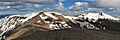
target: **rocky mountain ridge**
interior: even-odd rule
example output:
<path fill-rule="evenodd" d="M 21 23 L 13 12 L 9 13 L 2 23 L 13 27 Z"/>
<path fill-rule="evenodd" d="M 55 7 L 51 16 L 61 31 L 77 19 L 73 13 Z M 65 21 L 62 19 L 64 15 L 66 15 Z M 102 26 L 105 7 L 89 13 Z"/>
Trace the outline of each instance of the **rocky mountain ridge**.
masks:
<path fill-rule="evenodd" d="M 98 30 L 109 30 L 116 31 L 120 31 L 120 24 L 119 19 L 111 16 L 104 13 L 95 13 L 81 14 L 77 16 L 72 16 L 64 15 L 60 13 L 54 12 L 35 12 L 37 13 L 33 13 L 24 15 L 14 15 L 10 16 L 0 19 L 0 25 L 1 23 L 0 28 L 0 33 L 1 39 L 8 39 L 8 40 L 17 38 L 18 37 L 31 29 L 36 28 L 37 28 L 42 31 L 58 30 L 64 29 L 77 28 L 89 29 Z"/>

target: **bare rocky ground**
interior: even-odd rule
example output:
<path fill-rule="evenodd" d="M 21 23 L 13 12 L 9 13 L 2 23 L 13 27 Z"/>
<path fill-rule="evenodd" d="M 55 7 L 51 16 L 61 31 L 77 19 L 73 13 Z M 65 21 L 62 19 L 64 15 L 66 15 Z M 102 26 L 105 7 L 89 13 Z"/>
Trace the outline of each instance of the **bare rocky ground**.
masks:
<path fill-rule="evenodd" d="M 30 31 L 26 33 L 20 37 L 19 37 L 13 40 L 120 40 L 120 32 L 112 31 L 108 31 L 104 30 L 100 31 L 96 30 L 92 30 L 77 28 L 73 28 L 71 29 L 60 30 L 50 31 L 42 31 L 34 29 L 33 30 L 35 31 Z"/>

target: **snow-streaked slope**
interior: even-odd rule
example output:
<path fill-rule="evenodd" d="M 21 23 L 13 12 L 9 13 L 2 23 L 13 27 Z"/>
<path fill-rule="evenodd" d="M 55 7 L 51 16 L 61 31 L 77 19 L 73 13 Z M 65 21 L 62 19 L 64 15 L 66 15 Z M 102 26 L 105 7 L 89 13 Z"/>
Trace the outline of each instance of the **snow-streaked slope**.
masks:
<path fill-rule="evenodd" d="M 94 20 L 103 19 L 107 19 L 118 20 L 118 18 L 116 18 L 104 13 L 89 13 L 81 15 L 77 16 L 79 17 L 84 17 L 85 19 L 89 18 L 87 19 L 92 20 L 93 19 Z"/>
<path fill-rule="evenodd" d="M 98 19 L 107 19 L 116 20 L 117 22 L 118 19 L 109 15 L 108 15 L 104 13 L 94 13 L 82 14 L 77 17 L 73 16 L 68 16 L 60 14 L 62 13 L 52 12 L 34 12 L 34 13 L 22 15 L 14 15 L 10 16 L 0 19 L 0 29 L 1 33 L 0 36 L 2 36 L 1 38 L 3 38 L 3 36 L 5 37 L 7 35 L 3 35 L 4 34 L 10 31 L 15 30 L 20 27 L 21 28 L 23 28 L 29 25 L 29 26 L 33 27 L 34 26 L 40 28 L 42 28 L 50 30 L 56 30 L 61 29 L 72 28 L 77 27 L 90 29 L 94 29 L 98 30 L 103 29 L 105 30 L 105 27 L 99 28 L 101 27 L 96 27 L 96 25 L 92 24 L 91 21 L 94 21 L 94 23 L 97 22 Z M 90 21 L 87 21 L 88 20 Z"/>
<path fill-rule="evenodd" d="M 119 20 L 116 18 L 106 14 L 104 13 L 88 13 L 88 14 L 79 15 L 78 17 L 75 17 L 75 16 L 66 16 L 56 12 L 44 12 L 44 13 L 46 16 L 42 16 L 43 14 L 39 15 L 40 18 L 41 18 L 42 21 L 44 21 L 45 23 L 50 23 L 50 21 L 45 21 L 45 19 L 47 19 L 47 18 L 54 18 L 52 20 L 57 21 L 58 20 L 58 17 L 56 17 L 56 16 L 52 15 L 52 13 L 55 13 L 56 15 L 60 15 L 63 16 L 64 18 L 66 18 L 72 21 L 73 23 L 77 23 L 77 21 L 75 19 L 81 19 L 82 20 L 81 18 L 87 19 L 88 18 L 90 20 L 94 19 L 94 20 L 98 20 L 100 18 L 100 19 L 112 19 L 112 20 Z M 16 24 L 21 23 L 21 24 L 29 20 L 29 19 L 32 19 L 35 16 L 39 14 L 39 12 L 35 12 L 36 13 L 26 14 L 26 15 L 13 15 L 2 19 L 0 19 L 0 23 L 1 25 L 0 26 L 1 26 L 1 29 L 0 30 L 5 30 L 5 29 L 9 29 L 8 26 L 11 26 L 11 25 L 16 25 Z M 20 18 L 20 17 L 23 17 L 24 19 Z M 66 23 L 65 21 L 61 21 L 61 22 L 65 22 Z M 14 24 L 12 24 L 13 22 Z M 19 17 L 17 18 L 17 17 Z M 80 18 L 80 17 L 82 17 Z"/>
<path fill-rule="evenodd" d="M 69 19 L 70 20 L 74 23 L 75 23 L 77 22 L 73 19 L 78 19 L 78 17 L 70 16 L 64 16 L 64 17 Z"/>
<path fill-rule="evenodd" d="M 49 12 L 45 12 L 44 14 L 55 19 L 58 19 L 54 16 Z"/>

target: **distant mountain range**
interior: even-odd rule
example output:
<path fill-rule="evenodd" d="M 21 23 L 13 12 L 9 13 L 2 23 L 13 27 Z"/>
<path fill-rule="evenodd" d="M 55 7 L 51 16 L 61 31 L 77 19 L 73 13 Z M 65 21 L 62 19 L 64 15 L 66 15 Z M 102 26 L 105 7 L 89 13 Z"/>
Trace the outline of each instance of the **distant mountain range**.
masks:
<path fill-rule="evenodd" d="M 16 15 L 14 14 L 6 14 L 4 15 L 0 15 L 0 18 L 3 18 L 7 16 Z"/>
<path fill-rule="evenodd" d="M 3 39 L 10 40 L 18 38 L 22 35 L 28 32 L 29 31 L 35 31 L 31 29 L 34 29 L 42 31 L 47 31 L 62 30 L 66 29 L 79 28 L 87 29 L 98 30 L 103 30 L 118 31 L 119 33 L 120 29 L 120 23 L 119 18 L 116 18 L 102 12 L 103 13 L 94 13 L 80 14 L 76 16 L 74 15 L 75 16 L 64 15 L 60 13 L 54 12 L 36 12 L 34 13 L 22 15 L 10 15 L 12 16 L 8 15 L 5 15 L 1 16 L 6 18 L 4 18 L 0 19 L 0 34 L 1 40 Z M 6 17 L 4 16 L 8 16 Z"/>

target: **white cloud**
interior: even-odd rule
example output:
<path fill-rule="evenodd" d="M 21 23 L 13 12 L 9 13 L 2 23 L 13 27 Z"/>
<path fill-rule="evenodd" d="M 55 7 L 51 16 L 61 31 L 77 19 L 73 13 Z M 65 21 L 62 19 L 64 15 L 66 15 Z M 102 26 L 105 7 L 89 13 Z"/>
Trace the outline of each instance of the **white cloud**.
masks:
<path fill-rule="evenodd" d="M 15 2 L 0 2 L 0 10 L 4 11 L 9 10 L 31 10 L 35 8 L 40 8 L 44 6 L 40 4 L 27 3 Z"/>
<path fill-rule="evenodd" d="M 88 8 L 88 11 L 100 11 L 102 9 L 94 8 Z"/>
<path fill-rule="evenodd" d="M 100 7 L 109 7 L 120 8 L 120 0 L 96 0 L 95 3 L 95 5 L 93 6 Z"/>
<path fill-rule="evenodd" d="M 54 3 L 55 0 L 0 0 L 0 1 L 7 2 L 22 2 L 35 3 L 46 4 L 50 4 Z"/>
<path fill-rule="evenodd" d="M 79 6 L 86 5 L 88 5 L 88 3 L 86 2 L 76 2 L 75 4 Z"/>
<path fill-rule="evenodd" d="M 59 0 L 60 2 L 64 2 L 66 0 Z"/>
<path fill-rule="evenodd" d="M 65 10 L 63 2 L 62 4 L 60 1 L 58 5 L 57 3 L 54 7 L 55 10 Z"/>
<path fill-rule="evenodd" d="M 86 1 L 96 1 L 94 0 L 83 0 Z"/>
<path fill-rule="evenodd" d="M 34 4 L 35 9 L 36 8 L 40 8 L 44 6 L 42 5 L 38 4 Z"/>
<path fill-rule="evenodd" d="M 54 2 L 54 0 L 0 0 L 0 9 L 1 11 L 12 10 L 19 10 L 17 11 L 24 10 L 31 10 L 35 8 L 39 8 L 43 7 L 44 4 L 53 4 Z"/>
<path fill-rule="evenodd" d="M 42 11 L 48 12 L 52 10 L 49 8 L 43 8 L 45 9 Z"/>
<path fill-rule="evenodd" d="M 83 7 L 88 7 L 88 3 L 86 2 L 74 2 L 76 3 L 68 8 L 71 10 L 80 10 L 82 6 Z"/>
<path fill-rule="evenodd" d="M 17 2 L 0 2 L 0 6 L 5 6 L 12 5 L 16 5 L 17 4 L 18 5 L 23 3 Z"/>

